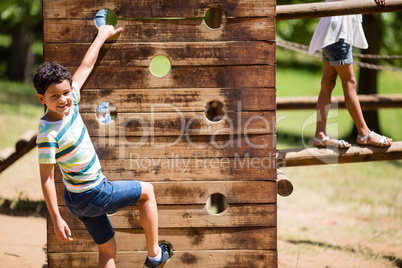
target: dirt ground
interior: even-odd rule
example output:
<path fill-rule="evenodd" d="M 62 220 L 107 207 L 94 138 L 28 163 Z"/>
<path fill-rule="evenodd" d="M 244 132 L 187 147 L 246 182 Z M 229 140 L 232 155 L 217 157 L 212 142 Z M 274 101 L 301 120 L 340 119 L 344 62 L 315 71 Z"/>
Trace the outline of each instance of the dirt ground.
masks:
<path fill-rule="evenodd" d="M 278 239 L 278 255 L 279 267 L 321 267 L 325 268 L 346 267 L 384 268 L 391 267 L 402 267 L 394 262 L 398 260 L 389 261 L 391 257 L 383 256 L 375 256 L 369 255 L 362 249 L 356 249 L 352 247 L 345 247 L 344 241 L 345 237 L 340 237 L 335 230 L 332 233 L 331 229 L 337 229 L 338 223 L 334 220 L 323 220 L 329 215 L 305 215 L 292 213 L 288 212 L 284 213 L 279 212 L 279 226 L 285 220 L 290 222 L 296 220 L 301 220 L 297 217 L 307 218 L 311 221 L 315 221 L 318 217 L 322 223 L 323 231 L 323 237 L 317 237 L 318 241 L 332 241 L 331 243 L 306 240 L 297 241 L 288 239 L 284 240 Z M 0 259 L 1 267 L 6 268 L 42 268 L 47 267 L 46 254 L 46 222 L 45 218 L 37 217 L 22 217 L 3 215 L 0 214 Z M 392 245 L 382 244 L 375 245 L 375 241 L 371 241 L 373 247 L 382 252 L 388 252 L 390 256 L 397 256 L 400 252 L 401 246 L 390 248 Z M 336 221 L 349 221 L 335 215 Z M 286 250 L 280 251 L 284 246 Z M 352 242 L 352 237 L 349 242 Z M 291 214 L 292 219 L 289 218 Z"/>
<path fill-rule="evenodd" d="M 350 212 L 347 208 L 334 204 L 328 207 L 318 193 L 312 193 L 302 189 L 295 180 L 295 191 L 288 197 L 278 197 L 278 268 L 295 267 L 301 268 L 320 267 L 327 268 L 348 267 L 381 268 L 402 267 L 402 230 L 401 221 L 390 217 L 367 217 Z M 42 217 L 23 217 L 0 214 L 0 268 L 14 268 L 23 267 L 40 268 L 47 267 L 46 252 L 46 220 Z M 15 165 L 1 174 L 0 179 L 0 197 L 13 200 L 17 197 L 40 200 L 42 195 L 37 175 L 33 177 L 26 176 L 26 174 L 38 174 L 36 162 L 33 153 L 26 156 L 24 161 L 28 162 L 25 167 L 21 165 Z M 301 172 L 295 169 L 295 173 Z M 14 174 L 11 181 L 11 174 Z"/>
<path fill-rule="evenodd" d="M 47 267 L 46 255 L 45 251 L 46 243 L 46 221 L 44 218 L 36 217 L 21 217 L 4 215 L 0 214 L 0 259 L 1 267 L 8 268 L 8 267 L 35 268 Z"/>

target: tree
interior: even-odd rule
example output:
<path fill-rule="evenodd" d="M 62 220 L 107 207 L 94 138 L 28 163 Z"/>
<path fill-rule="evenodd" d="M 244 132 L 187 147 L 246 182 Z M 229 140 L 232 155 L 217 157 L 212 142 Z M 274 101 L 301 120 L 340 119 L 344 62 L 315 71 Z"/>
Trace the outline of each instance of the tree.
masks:
<path fill-rule="evenodd" d="M 0 19 L 2 30 L 8 33 L 12 36 L 12 42 L 10 48 L 7 62 L 6 77 L 13 80 L 22 80 L 27 81 L 31 80 L 34 63 L 34 55 L 32 49 L 32 45 L 35 40 L 35 31 L 37 31 L 41 24 L 42 14 L 42 9 L 41 0 L 4 0 L 0 2 Z"/>
<path fill-rule="evenodd" d="M 363 29 L 370 29 L 365 31 L 365 35 L 369 45 L 369 49 L 362 50 L 362 54 L 378 55 L 380 51 L 381 43 L 381 38 L 377 37 L 382 36 L 381 31 L 381 22 L 379 14 L 372 14 L 368 15 L 363 15 Z M 359 72 L 358 89 L 358 94 L 376 94 L 377 92 L 378 71 L 375 69 L 364 68 L 360 68 Z M 371 130 L 381 134 L 378 118 L 378 110 L 371 110 L 369 111 L 363 111 L 363 115 L 368 126 Z M 362 62 L 378 65 L 379 61 L 378 59 L 362 59 Z M 350 137 L 356 137 L 358 133 L 357 132 L 356 126 L 354 126 L 352 132 L 350 133 Z"/>

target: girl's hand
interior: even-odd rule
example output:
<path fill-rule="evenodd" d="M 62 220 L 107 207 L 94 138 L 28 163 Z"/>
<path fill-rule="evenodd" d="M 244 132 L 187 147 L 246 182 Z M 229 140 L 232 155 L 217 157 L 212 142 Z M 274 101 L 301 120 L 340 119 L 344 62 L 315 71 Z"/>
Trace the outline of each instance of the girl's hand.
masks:
<path fill-rule="evenodd" d="M 386 4 L 386 0 L 374 0 L 377 5 L 385 5 Z"/>

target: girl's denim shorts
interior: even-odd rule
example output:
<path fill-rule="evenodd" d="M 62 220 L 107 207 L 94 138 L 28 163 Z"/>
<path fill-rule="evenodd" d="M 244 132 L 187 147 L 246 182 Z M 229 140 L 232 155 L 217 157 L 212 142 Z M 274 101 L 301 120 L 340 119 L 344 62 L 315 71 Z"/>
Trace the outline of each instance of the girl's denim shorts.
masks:
<path fill-rule="evenodd" d="M 94 240 L 96 244 L 103 244 L 107 242 L 113 237 L 115 233 L 110 222 L 107 214 L 110 214 L 130 205 L 136 205 L 139 201 L 142 191 L 142 187 L 139 181 L 134 181 L 130 180 L 126 181 L 117 181 L 109 182 L 105 177 L 100 184 L 94 188 L 82 193 L 74 193 L 65 189 L 64 193 L 64 197 L 66 205 L 73 215 L 79 218 L 84 224 L 86 228 Z"/>
<path fill-rule="evenodd" d="M 333 44 L 327 46 L 322 49 L 322 61 L 325 62 L 329 62 L 330 66 L 334 66 L 347 65 L 353 63 L 352 50 L 352 46 L 349 44 L 345 43 L 345 39 L 339 39 L 339 41 Z"/>

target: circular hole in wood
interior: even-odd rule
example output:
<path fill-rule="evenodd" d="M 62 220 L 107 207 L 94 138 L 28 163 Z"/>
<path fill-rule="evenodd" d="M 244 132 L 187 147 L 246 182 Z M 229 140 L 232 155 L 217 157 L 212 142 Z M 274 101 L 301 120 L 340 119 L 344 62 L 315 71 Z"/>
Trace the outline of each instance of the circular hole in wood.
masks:
<path fill-rule="evenodd" d="M 116 120 L 117 115 L 117 111 L 115 105 L 108 102 L 102 102 L 97 106 L 96 113 L 96 117 L 100 123 L 105 124 L 109 124 Z"/>
<path fill-rule="evenodd" d="M 162 77 L 168 74 L 171 68 L 171 63 L 169 59 L 166 56 L 162 55 L 158 55 L 153 58 L 152 59 L 150 63 L 150 70 L 152 74 L 158 77 Z"/>
<path fill-rule="evenodd" d="M 223 27 L 226 22 L 226 16 L 224 10 L 220 7 L 212 7 L 206 11 L 204 20 L 206 25 L 211 29 L 218 29 L 222 27 Z"/>
<path fill-rule="evenodd" d="M 98 28 L 104 25 L 110 25 L 115 26 L 117 22 L 117 19 L 115 14 L 112 10 L 108 9 L 102 9 L 98 11 L 95 17 L 95 23 Z"/>
<path fill-rule="evenodd" d="M 206 118 L 211 121 L 213 122 L 217 122 L 221 120 L 222 120 L 225 115 L 225 107 L 223 103 L 219 101 L 215 100 L 207 103 L 205 111 Z"/>
<path fill-rule="evenodd" d="M 226 196 L 222 195 L 224 194 L 217 193 L 213 193 L 215 194 L 210 195 L 207 201 L 207 208 L 210 213 L 215 214 L 219 214 L 223 212 L 227 209 L 228 205 Z"/>

